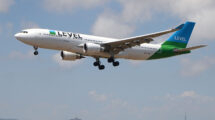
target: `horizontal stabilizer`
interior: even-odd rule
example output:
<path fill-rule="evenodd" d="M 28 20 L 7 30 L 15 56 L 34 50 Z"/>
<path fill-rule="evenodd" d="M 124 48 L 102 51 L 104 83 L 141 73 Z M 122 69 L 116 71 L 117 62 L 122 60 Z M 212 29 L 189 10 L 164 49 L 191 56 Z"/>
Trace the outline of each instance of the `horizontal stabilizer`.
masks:
<path fill-rule="evenodd" d="M 208 46 L 206 45 L 198 45 L 200 46 L 196 46 L 187 48 L 179 49 L 175 49 L 174 52 L 185 52 L 197 49 Z"/>

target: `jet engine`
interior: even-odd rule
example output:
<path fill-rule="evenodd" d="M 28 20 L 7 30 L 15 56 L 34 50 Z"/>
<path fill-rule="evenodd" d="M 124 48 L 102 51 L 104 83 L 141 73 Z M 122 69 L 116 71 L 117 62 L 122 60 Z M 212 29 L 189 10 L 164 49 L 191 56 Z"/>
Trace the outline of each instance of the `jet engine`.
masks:
<path fill-rule="evenodd" d="M 90 43 L 85 43 L 83 48 L 85 53 L 92 54 L 96 54 L 97 53 L 105 51 L 103 50 L 105 49 L 98 44 Z"/>
<path fill-rule="evenodd" d="M 65 51 L 61 51 L 61 56 L 63 60 L 67 60 L 74 61 L 78 59 L 84 58 L 82 55 L 70 52 Z"/>

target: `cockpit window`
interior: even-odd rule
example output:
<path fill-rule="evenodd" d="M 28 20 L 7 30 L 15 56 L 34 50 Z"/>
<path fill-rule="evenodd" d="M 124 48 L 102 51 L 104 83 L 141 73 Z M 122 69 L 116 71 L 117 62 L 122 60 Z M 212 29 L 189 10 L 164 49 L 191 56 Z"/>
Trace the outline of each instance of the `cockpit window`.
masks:
<path fill-rule="evenodd" d="M 28 33 L 28 31 L 22 31 L 22 33 Z"/>

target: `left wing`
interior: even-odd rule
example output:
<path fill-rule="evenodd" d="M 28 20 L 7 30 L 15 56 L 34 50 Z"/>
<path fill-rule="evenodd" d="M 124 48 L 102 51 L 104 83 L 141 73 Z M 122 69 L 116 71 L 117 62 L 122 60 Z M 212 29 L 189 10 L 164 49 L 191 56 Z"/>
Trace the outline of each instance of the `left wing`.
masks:
<path fill-rule="evenodd" d="M 145 43 L 149 43 L 154 40 L 152 38 L 158 37 L 163 35 L 177 31 L 183 28 L 184 24 L 182 24 L 180 25 L 175 28 L 168 30 L 155 33 L 143 35 L 142 36 L 138 36 L 124 39 L 121 39 L 113 42 L 109 42 L 101 44 L 103 46 L 104 46 L 106 52 L 109 52 L 115 54 L 119 53 L 119 52 L 124 50 L 128 48 L 135 47 L 133 46 L 139 45 Z"/>

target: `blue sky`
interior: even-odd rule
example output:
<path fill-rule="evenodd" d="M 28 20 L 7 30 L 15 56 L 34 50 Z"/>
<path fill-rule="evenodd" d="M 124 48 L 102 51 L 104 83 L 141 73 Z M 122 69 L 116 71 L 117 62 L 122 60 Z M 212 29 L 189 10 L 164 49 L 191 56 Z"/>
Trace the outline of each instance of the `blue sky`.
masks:
<path fill-rule="evenodd" d="M 214 120 L 215 104 L 214 84 L 215 58 L 214 52 L 215 10 L 215 2 L 211 0 L 192 0 L 188 1 L 184 0 L 173 1 L 169 0 L 73 0 L 36 0 L 0 0 L 0 38 L 1 42 L 0 59 L 0 118 L 15 118 L 21 120 L 68 120 L 76 117 L 86 120 L 131 120 L 129 119 L 140 120 L 144 119 L 148 120 L 153 119 L 168 120 L 172 119 L 179 120 L 183 119 L 186 111 L 188 115 L 188 119 L 203 120 L 201 119 Z M 208 44 L 208 47 L 194 51 L 190 54 L 167 59 L 148 61 L 138 61 L 120 60 L 121 66 L 116 69 L 107 64 L 106 60 L 101 60 L 106 66 L 105 71 L 100 71 L 92 65 L 94 58 L 87 58 L 80 61 L 70 62 L 62 62 L 58 51 L 39 49 L 39 56 L 33 56 L 33 48 L 18 41 L 14 38 L 14 34 L 25 28 L 47 28 L 103 36 L 120 38 L 134 36 L 167 29 L 187 21 L 188 19 L 197 23 L 189 45 Z M 164 41 L 167 36 L 154 40 L 158 43 Z"/>

